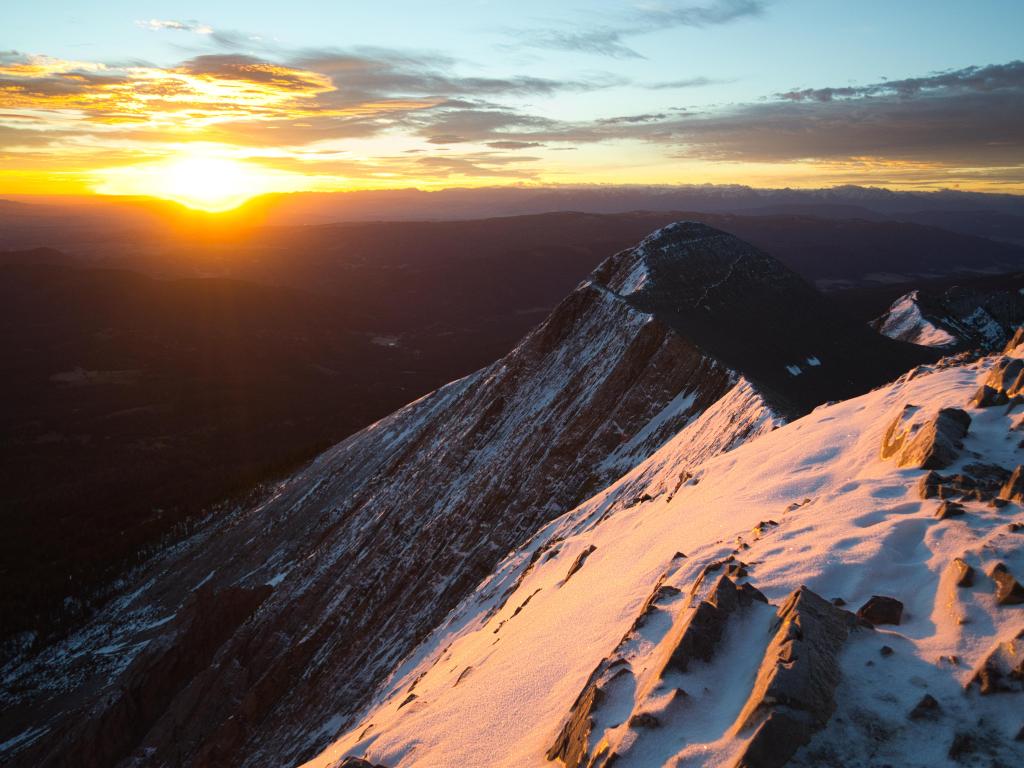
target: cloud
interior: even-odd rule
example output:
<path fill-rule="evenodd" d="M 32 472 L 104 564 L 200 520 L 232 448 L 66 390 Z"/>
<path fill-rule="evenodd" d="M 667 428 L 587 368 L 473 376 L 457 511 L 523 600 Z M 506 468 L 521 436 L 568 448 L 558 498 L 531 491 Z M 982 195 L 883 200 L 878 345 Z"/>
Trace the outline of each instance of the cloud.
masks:
<path fill-rule="evenodd" d="M 279 167 L 422 179 L 479 176 L 528 179 L 561 172 L 551 152 L 604 144 L 606 168 L 639 151 L 665 162 L 846 164 L 852 173 L 879 174 L 882 167 L 928 169 L 961 167 L 989 180 L 1017 174 L 1024 181 L 1024 144 L 1024 63 L 1015 61 L 871 83 L 791 89 L 754 102 L 690 113 L 661 105 L 631 114 L 580 115 L 578 119 L 559 119 L 519 104 L 574 91 L 596 90 L 620 83 L 614 77 L 546 78 L 514 75 L 483 77 L 461 73 L 465 64 L 439 56 L 368 48 L 347 50 L 310 50 L 279 56 L 226 52 L 199 55 L 163 68 L 146 62 L 101 63 L 0 51 L 1 153 L 25 163 L 92 155 L 95 163 L 157 157 L 196 141 L 224 147 L 244 157 L 273 158 Z M 638 87 L 656 89 L 698 87 L 714 81 L 699 77 Z M 352 156 L 352 144 L 365 146 L 363 159 Z M 540 167 L 534 155 L 543 155 L 550 162 Z M 380 147 L 395 142 L 384 157 Z"/>
<path fill-rule="evenodd" d="M 694 77 L 668 81 L 658 82 L 645 85 L 644 87 L 654 90 L 681 89 L 712 86 L 710 85 L 726 84 L 735 81 L 724 79 L 716 79 L 705 77 Z"/>
<path fill-rule="evenodd" d="M 487 146 L 495 149 L 506 150 L 517 150 L 543 146 L 541 143 L 537 142 L 511 141 L 505 140 L 503 141 L 499 141 L 487 142 Z"/>
<path fill-rule="evenodd" d="M 968 67 L 963 69 L 943 72 L 923 77 L 886 81 L 864 86 L 833 87 L 793 90 L 778 94 L 778 98 L 791 101 L 810 101 L 827 102 L 843 99 L 861 99 L 869 97 L 888 97 L 895 96 L 906 99 L 922 95 L 973 92 L 990 92 L 1002 90 L 1024 88 L 1024 61 L 1014 61 L 1006 64 Z"/>
<path fill-rule="evenodd" d="M 672 3 L 664 6 L 650 5 L 636 9 L 615 25 L 608 24 L 580 30 L 534 29 L 513 30 L 509 33 L 524 47 L 585 53 L 624 59 L 644 57 L 626 43 L 626 39 L 662 30 L 679 27 L 691 27 L 698 28 L 725 24 L 744 18 L 761 15 L 765 6 L 764 0 L 711 0 L 703 5 Z"/>
<path fill-rule="evenodd" d="M 151 19 L 136 21 L 136 25 L 143 28 L 155 31 L 169 30 L 184 31 L 204 35 L 211 35 L 215 32 L 210 26 L 200 23 L 195 20 L 180 21 L 176 20 Z"/>

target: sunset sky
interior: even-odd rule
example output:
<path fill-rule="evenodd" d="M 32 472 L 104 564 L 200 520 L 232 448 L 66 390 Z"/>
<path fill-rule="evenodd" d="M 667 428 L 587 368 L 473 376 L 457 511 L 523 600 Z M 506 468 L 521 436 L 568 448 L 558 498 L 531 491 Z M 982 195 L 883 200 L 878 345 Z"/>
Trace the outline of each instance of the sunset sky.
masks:
<path fill-rule="evenodd" d="M 1024 2 L 1013 0 L 913 2 L 824 2 L 817 0 L 709 0 L 613 2 L 398 2 L 73 2 L 6 3 L 0 59 L 0 194 L 105 192 L 160 195 L 210 205 L 266 191 L 530 184 L 622 184 L 741 183 L 762 186 L 824 186 L 843 183 L 1024 192 Z"/>

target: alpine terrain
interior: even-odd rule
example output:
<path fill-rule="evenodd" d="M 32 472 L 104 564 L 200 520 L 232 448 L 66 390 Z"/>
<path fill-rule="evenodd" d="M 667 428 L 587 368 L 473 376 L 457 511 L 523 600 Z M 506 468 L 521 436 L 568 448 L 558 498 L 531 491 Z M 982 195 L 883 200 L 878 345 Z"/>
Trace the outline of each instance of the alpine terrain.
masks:
<path fill-rule="evenodd" d="M 1024 347 L 1019 330 L 1002 350 L 960 330 L 974 324 L 931 321 L 912 295 L 877 330 L 848 317 L 795 273 L 746 242 L 703 224 L 681 221 L 606 260 L 505 357 L 400 409 L 326 451 L 257 504 L 207 521 L 193 536 L 153 557 L 119 585 L 119 596 L 82 628 L 39 650 L 28 635 L 4 654 L 0 759 L 13 766 L 546 766 L 1018 765 L 1024 760 L 1024 497 Z M 917 333 L 891 332 L 897 314 Z M 942 358 L 946 333 L 960 354 Z M 1003 334 L 1019 317 L 999 317 Z"/>

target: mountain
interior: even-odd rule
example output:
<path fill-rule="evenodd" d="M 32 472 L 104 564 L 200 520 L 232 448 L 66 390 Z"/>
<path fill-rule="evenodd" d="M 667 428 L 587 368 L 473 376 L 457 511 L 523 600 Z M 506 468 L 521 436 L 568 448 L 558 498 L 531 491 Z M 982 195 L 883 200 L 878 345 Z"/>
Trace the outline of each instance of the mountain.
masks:
<path fill-rule="evenodd" d="M 872 321 L 872 326 L 888 337 L 921 345 L 942 348 L 979 348 L 991 351 L 1003 347 L 1013 335 L 1014 331 L 1024 320 L 1024 278 L 1020 275 L 1008 275 L 1000 279 L 997 286 L 957 285 L 944 289 L 914 290 L 895 300 L 885 313 Z"/>
<path fill-rule="evenodd" d="M 287 764 L 312 757 L 348 725 L 381 682 L 514 550 L 669 443 L 691 469 L 826 401 L 859 394 L 936 355 L 883 337 L 831 310 L 830 304 L 782 264 L 732 236 L 695 222 L 668 226 L 602 264 L 511 352 L 495 363 L 440 389 L 346 439 L 285 482 L 264 503 L 213 519 L 193 536 L 141 566 L 111 603 L 79 631 L 37 653 L 16 653 L 4 667 L 4 743 L 14 745 L 7 761 L 23 765 L 189 764 L 199 766 Z"/>
<path fill-rule="evenodd" d="M 693 466 L 687 429 L 609 487 L 548 525 L 505 559 L 390 676 L 354 722 L 305 768 L 388 766 L 670 766 L 899 766 L 1020 765 L 1024 759 L 1024 477 L 1020 396 L 1009 409 L 1005 399 L 1020 390 L 1024 351 L 1020 332 L 1009 354 L 923 366 L 872 392 L 822 408 Z M 999 394 L 1003 404 L 976 401 L 979 384 Z"/>
<path fill-rule="evenodd" d="M 0 391 L 0 479 L 6 488 L 0 567 L 10 586 L 0 597 L 0 642 L 19 631 L 38 631 L 38 643 L 83 621 L 109 597 L 106 584 L 158 547 L 170 545 L 205 516 L 249 498 L 331 445 L 408 402 L 505 354 L 598 264 L 676 217 L 671 213 L 588 214 L 568 213 L 450 222 L 373 222 L 301 227 L 253 227 L 203 216 L 156 228 L 157 214 L 143 207 L 151 226 L 121 216 L 130 203 L 91 202 L 94 230 L 80 229 L 85 212 L 60 219 L 62 208 L 19 203 L 0 236 L 61 237 L 69 248 L 0 252 L 0 334 L 8 351 Z M 1024 250 L 976 237 L 957 237 L 931 227 L 862 221 L 837 222 L 806 216 L 744 216 L 705 214 L 705 221 L 740 237 L 830 290 L 833 310 L 851 293 L 881 286 L 885 298 L 850 314 L 860 323 L 875 317 L 908 288 L 915 274 L 926 268 L 937 272 L 987 274 L 1024 263 Z M 769 301 L 761 316 L 716 307 L 729 331 L 701 341 L 734 368 L 757 373 L 762 390 L 807 386 L 797 409 L 820 400 L 815 381 L 841 372 L 845 352 L 821 372 L 805 362 L 812 350 L 779 348 L 779 339 L 812 340 L 797 307 L 784 320 Z M 679 331 L 685 336 L 711 332 L 696 315 Z M 773 360 L 778 355 L 804 371 L 798 383 Z M 835 333 L 808 343 L 816 349 L 843 347 Z M 750 335 L 769 320 L 781 333 Z M 872 343 L 859 328 L 859 337 L 846 346 Z M 843 376 L 857 384 L 857 366 Z"/>

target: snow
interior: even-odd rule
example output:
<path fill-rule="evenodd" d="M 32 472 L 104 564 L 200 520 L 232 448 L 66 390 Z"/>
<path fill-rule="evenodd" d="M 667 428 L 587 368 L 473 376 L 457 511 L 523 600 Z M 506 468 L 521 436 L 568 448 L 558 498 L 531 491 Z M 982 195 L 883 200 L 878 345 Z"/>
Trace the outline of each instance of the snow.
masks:
<path fill-rule="evenodd" d="M 786 365 L 785 367 L 787 371 L 790 375 L 795 377 L 801 375 L 802 369 L 797 365 Z"/>
<path fill-rule="evenodd" d="M 946 331 L 929 322 L 923 315 L 918 304 L 918 292 L 914 291 L 899 298 L 891 305 L 879 330 L 882 334 L 891 338 L 930 347 L 943 347 L 955 344 L 958 340 Z"/>
<path fill-rule="evenodd" d="M 817 367 L 821 366 L 821 362 L 819 358 L 815 356 L 809 356 L 805 361 L 808 365 L 813 367 Z"/>
<path fill-rule="evenodd" d="M 1024 536 L 1007 532 L 1007 522 L 1023 519 L 1019 505 L 997 511 L 969 502 L 967 516 L 941 521 L 933 517 L 937 501 L 919 499 L 915 486 L 922 472 L 879 459 L 885 427 L 907 402 L 931 408 L 966 405 L 989 361 L 966 366 L 930 369 L 855 399 L 823 407 L 777 430 L 770 412 L 748 409 L 759 437 L 698 464 L 690 453 L 693 431 L 729 414 L 708 412 L 622 479 L 544 528 L 503 563 L 394 674 L 350 731 L 306 765 L 331 766 L 350 753 L 391 766 L 546 765 L 545 753 L 592 670 L 621 641 L 658 578 L 667 573 L 667 584 L 686 589 L 704 564 L 730 553 L 742 539 L 753 582 L 776 605 L 801 584 L 828 598 L 842 596 L 854 609 L 874 594 L 891 595 L 905 602 L 904 624 L 857 634 L 844 652 L 839 709 L 822 740 L 815 741 L 797 757 L 812 766 L 822 744 L 837 744 L 847 764 L 943 765 L 953 723 L 983 720 L 988 728 L 1011 736 L 1021 725 L 1012 705 L 998 696 L 980 697 L 960 691 L 971 670 L 998 639 L 1020 628 L 1020 609 L 996 607 L 984 573 L 998 560 L 1024 575 Z M 728 729 L 745 698 L 767 639 L 771 610 L 757 608 L 729 631 L 718 661 L 691 669 L 682 685 L 696 699 L 683 726 L 660 729 L 621 764 L 730 765 L 740 742 Z M 1008 439 L 1010 418 L 1001 407 L 975 411 L 960 465 L 980 460 L 1015 467 L 1024 457 L 1016 439 Z M 942 700 L 950 715 L 943 724 L 910 729 L 905 716 L 926 690 Z M 649 663 L 667 624 L 659 619 L 629 649 L 633 670 Z M 962 556 L 980 571 L 975 588 L 954 589 L 947 564 Z M 609 691 L 608 711 L 629 711 L 637 691 L 627 684 Z M 891 723 L 894 731 L 865 750 L 863 728 L 875 721 Z M 565 579 L 570 563 L 590 545 L 595 548 L 578 572 Z M 727 397 L 752 398 L 750 387 L 744 382 Z M 958 668 L 936 662 L 944 654 L 961 658 Z M 780 525 L 755 532 L 758 523 L 769 518 Z M 884 643 L 896 650 L 887 660 L 877 652 Z M 416 698 L 399 709 L 414 681 Z M 531 554 L 546 548 L 530 567 Z"/>
<path fill-rule="evenodd" d="M 285 578 L 287 574 L 286 572 L 280 572 L 266 582 L 266 585 L 273 587 L 277 587 Z"/>
<path fill-rule="evenodd" d="M 629 296 L 640 291 L 645 285 L 650 277 L 648 267 L 642 258 L 638 258 L 636 263 L 633 268 L 618 287 L 616 292 L 622 296 Z"/>
<path fill-rule="evenodd" d="M 1006 341 L 1006 336 L 998 322 L 982 307 L 978 308 L 962 321 L 981 338 L 989 348 L 1000 346 Z"/>

